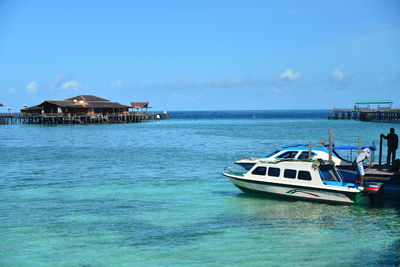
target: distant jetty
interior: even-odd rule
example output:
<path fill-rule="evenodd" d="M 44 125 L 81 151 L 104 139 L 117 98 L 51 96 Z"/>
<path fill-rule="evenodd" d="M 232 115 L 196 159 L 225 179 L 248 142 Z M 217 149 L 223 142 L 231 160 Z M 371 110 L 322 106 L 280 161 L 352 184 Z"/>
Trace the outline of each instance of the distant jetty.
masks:
<path fill-rule="evenodd" d="M 125 105 L 92 95 L 80 95 L 63 100 L 47 100 L 38 105 L 28 107 L 21 109 L 21 113 L 11 113 L 9 107 L 9 113 L 0 114 L 0 124 L 46 124 L 50 125 L 65 124 L 89 124 L 112 123 L 135 123 L 152 120 L 157 120 L 168 119 L 170 115 L 166 112 L 160 113 L 152 113 L 148 112 L 149 106 L 149 102 L 132 102 L 130 106 Z"/>
<path fill-rule="evenodd" d="M 357 101 L 355 104 L 353 109 L 343 109 L 333 108 L 333 115 L 328 116 L 328 119 L 350 119 L 363 121 L 378 122 L 396 123 L 400 123 L 400 109 L 396 109 L 392 108 L 393 101 L 383 100 L 376 101 Z"/>

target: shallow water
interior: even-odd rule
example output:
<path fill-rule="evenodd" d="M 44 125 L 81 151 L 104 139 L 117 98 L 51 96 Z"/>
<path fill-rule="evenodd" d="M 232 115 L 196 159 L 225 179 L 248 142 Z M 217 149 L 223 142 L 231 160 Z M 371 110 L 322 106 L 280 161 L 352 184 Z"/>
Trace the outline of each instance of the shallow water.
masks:
<path fill-rule="evenodd" d="M 172 112 L 170 120 L 132 124 L 64 126 L 0 125 L 1 174 L 0 179 L 0 266 L 131 266 L 174 265 L 215 266 L 221 265 L 252 266 L 351 266 L 391 266 L 400 264 L 400 203 L 394 199 L 377 206 L 343 206 L 259 197 L 242 193 L 221 175 L 222 169 L 241 157 L 265 155 L 280 146 L 299 143 L 316 142 L 321 138 L 327 139 L 329 128 L 333 128 L 335 144 L 357 144 L 357 135 L 365 143 L 378 142 L 380 133 L 387 133 L 391 126 L 400 131 L 398 125 L 352 121 L 333 121 L 325 119 L 326 111 L 268 111 L 216 112 Z"/>

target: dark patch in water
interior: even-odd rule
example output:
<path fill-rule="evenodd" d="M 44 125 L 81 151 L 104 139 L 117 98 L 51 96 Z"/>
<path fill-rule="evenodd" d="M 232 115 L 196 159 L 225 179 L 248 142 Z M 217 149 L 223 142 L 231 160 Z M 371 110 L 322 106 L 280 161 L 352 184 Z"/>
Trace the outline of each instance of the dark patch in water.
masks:
<path fill-rule="evenodd" d="M 237 194 L 237 192 L 231 191 L 214 191 L 211 193 L 216 195 L 223 196 L 236 196 Z"/>
<path fill-rule="evenodd" d="M 85 263 L 81 263 L 77 266 L 82 267 L 103 267 L 106 265 L 101 264 L 97 264 Z"/>

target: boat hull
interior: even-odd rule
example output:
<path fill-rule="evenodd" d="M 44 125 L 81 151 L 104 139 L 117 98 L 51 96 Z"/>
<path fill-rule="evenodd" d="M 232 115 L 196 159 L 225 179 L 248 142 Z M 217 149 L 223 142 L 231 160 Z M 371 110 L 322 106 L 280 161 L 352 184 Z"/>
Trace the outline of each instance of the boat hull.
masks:
<path fill-rule="evenodd" d="M 236 185 L 240 189 L 244 192 L 260 193 L 270 195 L 281 196 L 291 198 L 306 200 L 325 202 L 344 204 L 353 204 L 356 200 L 356 196 L 360 193 L 352 192 L 343 192 L 331 190 L 325 190 L 314 188 L 310 188 L 293 185 L 274 184 L 272 183 L 258 181 L 229 176 L 228 177 L 232 183 Z"/>

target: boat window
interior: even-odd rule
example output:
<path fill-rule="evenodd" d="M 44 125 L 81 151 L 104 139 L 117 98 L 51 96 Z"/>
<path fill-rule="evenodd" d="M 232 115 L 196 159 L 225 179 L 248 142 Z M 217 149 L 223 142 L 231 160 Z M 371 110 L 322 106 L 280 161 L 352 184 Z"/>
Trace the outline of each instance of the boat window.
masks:
<path fill-rule="evenodd" d="M 279 177 L 280 173 L 280 168 L 278 168 L 270 167 L 268 170 L 268 176 Z"/>
<path fill-rule="evenodd" d="M 301 180 L 308 180 L 308 181 L 312 180 L 310 172 L 306 171 L 299 171 L 298 175 L 298 179 Z"/>
<path fill-rule="evenodd" d="M 270 157 L 278 153 L 279 152 L 281 151 L 279 150 L 277 150 L 273 152 L 267 155 L 266 154 L 266 158 Z"/>
<path fill-rule="evenodd" d="M 322 180 L 335 181 L 342 181 L 342 179 L 341 179 L 336 171 L 333 166 L 329 165 L 322 165 L 320 166 L 319 167 L 319 172 Z"/>
<path fill-rule="evenodd" d="M 278 159 L 290 159 L 295 158 L 296 154 L 297 156 L 298 151 L 287 151 L 276 157 Z"/>
<path fill-rule="evenodd" d="M 266 167 L 257 167 L 256 169 L 252 171 L 252 174 L 257 175 L 261 175 L 265 176 L 266 174 Z"/>
<path fill-rule="evenodd" d="M 309 153 L 308 151 L 304 151 L 298 156 L 298 160 L 302 160 L 309 159 Z M 312 152 L 311 155 L 311 157 L 313 157 L 317 154 L 313 152 Z"/>
<path fill-rule="evenodd" d="M 289 178 L 294 179 L 296 176 L 296 170 L 290 169 L 285 169 L 284 172 L 284 176 L 285 178 Z"/>

